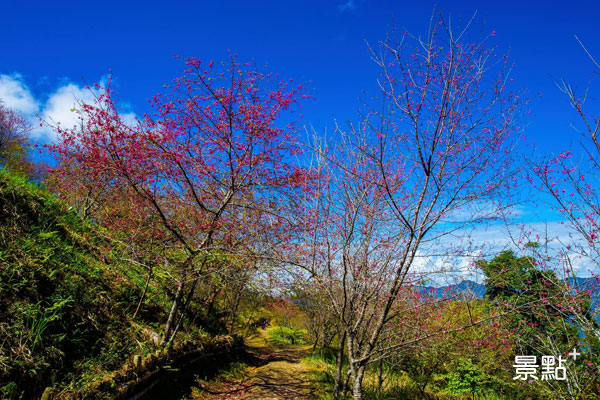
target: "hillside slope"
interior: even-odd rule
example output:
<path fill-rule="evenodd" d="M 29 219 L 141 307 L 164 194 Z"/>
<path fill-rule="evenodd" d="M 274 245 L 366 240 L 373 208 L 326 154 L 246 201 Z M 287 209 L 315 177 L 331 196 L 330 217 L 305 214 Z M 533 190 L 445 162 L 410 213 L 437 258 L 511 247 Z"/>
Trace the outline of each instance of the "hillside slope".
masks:
<path fill-rule="evenodd" d="M 94 234 L 93 225 L 83 220 L 48 192 L 0 169 L 0 399 L 37 398 L 47 386 L 61 386 L 67 390 L 84 384 L 90 376 L 119 367 L 124 357 L 147 342 L 141 326 L 130 321 L 126 311 L 135 305 L 140 293 L 139 286 L 127 276 L 125 268 L 112 260 L 104 245 L 104 241 Z"/>

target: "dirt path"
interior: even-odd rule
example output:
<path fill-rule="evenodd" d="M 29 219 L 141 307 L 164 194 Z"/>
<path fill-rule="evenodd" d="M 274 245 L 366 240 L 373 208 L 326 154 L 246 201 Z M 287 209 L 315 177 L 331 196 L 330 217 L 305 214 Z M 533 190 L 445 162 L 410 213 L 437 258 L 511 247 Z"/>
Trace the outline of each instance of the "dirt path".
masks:
<path fill-rule="evenodd" d="M 267 336 L 268 330 L 277 328 L 269 328 L 266 332 L 260 330 L 260 334 L 245 341 L 253 358 L 252 367 L 247 368 L 242 375 L 227 379 L 222 379 L 217 382 L 205 385 L 199 390 L 195 390 L 193 399 L 244 399 L 277 400 L 307 400 L 318 399 L 309 376 L 309 367 L 300 362 L 311 346 L 275 345 L 269 341 Z"/>

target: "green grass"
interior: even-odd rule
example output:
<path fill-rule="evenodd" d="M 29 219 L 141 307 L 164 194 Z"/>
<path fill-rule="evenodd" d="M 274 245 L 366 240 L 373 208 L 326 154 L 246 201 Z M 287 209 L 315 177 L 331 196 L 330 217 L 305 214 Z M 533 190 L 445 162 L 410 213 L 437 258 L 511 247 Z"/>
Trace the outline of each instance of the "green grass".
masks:
<path fill-rule="evenodd" d="M 425 394 L 421 393 L 416 385 L 407 374 L 399 370 L 391 371 L 386 377 L 380 390 L 378 383 L 377 367 L 371 365 L 366 369 L 363 385 L 363 398 L 370 400 L 393 400 L 397 399 L 416 400 L 430 399 L 445 400 L 455 399 L 453 400 L 472 399 L 467 395 L 455 395 L 448 393 L 439 385 L 435 387 L 431 385 L 426 389 Z M 331 398 L 336 370 L 336 350 L 332 348 L 317 348 L 314 352 L 306 356 L 302 361 L 310 367 L 311 380 L 320 393 L 328 393 L 324 398 Z M 495 400 L 500 400 L 505 398 L 492 395 L 487 397 L 477 397 Z M 348 367 L 347 363 L 344 359 L 343 374 L 347 373 Z M 351 398 L 351 393 L 347 392 L 347 398 Z"/>
<path fill-rule="evenodd" d="M 133 325 L 128 313 L 137 304 L 141 291 L 141 285 L 132 279 L 136 272 L 113 257 L 114 252 L 97 232 L 100 228 L 83 219 L 47 191 L 5 171 L 0 168 L 0 338 L 0 397 L 6 399 L 37 398 L 46 386 L 61 386 L 69 390 L 73 390 L 94 380 L 97 376 L 120 367 L 130 354 L 151 351 L 147 338 L 141 331 L 140 325 L 146 325 L 143 320 Z M 151 292 L 148 302 L 148 307 L 161 308 L 166 305 L 167 294 L 163 292 L 158 296 Z M 159 298 L 164 305 L 156 305 Z"/>
<path fill-rule="evenodd" d="M 309 367 L 308 374 L 311 384 L 314 388 L 315 393 L 319 393 L 322 400 L 331 399 L 333 392 L 335 368 L 333 365 L 327 363 L 319 358 L 309 355 L 301 361 Z"/>
<path fill-rule="evenodd" d="M 60 399 L 78 398 L 96 383 L 114 375 L 129 363 L 132 354 L 147 355 L 156 351 L 150 333 L 159 333 L 163 326 L 174 295 L 169 275 L 156 270 L 141 308 L 134 321 L 132 316 L 140 298 L 147 276 L 147 270 L 125 262 L 127 258 L 115 242 L 106 241 L 107 229 L 83 218 L 48 191 L 0 168 L 0 399 L 39 398 L 46 387 L 55 387 L 61 394 Z M 201 305 L 192 302 L 177 340 L 182 343 L 204 343 L 207 337 L 225 331 L 222 322 L 214 315 L 207 316 Z"/>
<path fill-rule="evenodd" d="M 77 381 L 92 360 L 106 368 L 117 368 L 125 355 L 137 349 L 136 340 L 141 339 L 132 328 L 124 311 L 137 293 L 137 287 L 124 277 L 118 268 L 103 257 L 103 241 L 97 238 L 91 224 L 83 220 L 48 192 L 0 169 L 0 290 L 0 392 L 5 399 L 32 398 L 39 396 L 44 387 L 66 382 Z"/>
<path fill-rule="evenodd" d="M 306 343 L 307 331 L 304 329 L 295 330 L 290 328 L 280 326 L 276 328 L 269 331 L 268 334 L 270 340 L 277 344 L 298 345 L 305 345 Z"/>
<path fill-rule="evenodd" d="M 248 370 L 250 366 L 246 362 L 242 361 L 232 361 L 225 369 L 221 370 L 217 376 L 212 379 L 215 380 L 243 380 L 249 378 L 250 374 Z"/>

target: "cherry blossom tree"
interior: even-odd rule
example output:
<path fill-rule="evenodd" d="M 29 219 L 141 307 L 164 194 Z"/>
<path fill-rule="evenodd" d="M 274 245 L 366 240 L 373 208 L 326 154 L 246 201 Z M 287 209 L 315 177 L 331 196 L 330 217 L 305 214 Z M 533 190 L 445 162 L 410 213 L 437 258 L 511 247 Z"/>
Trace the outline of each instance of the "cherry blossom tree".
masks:
<path fill-rule="evenodd" d="M 599 325 L 597 321 L 597 297 L 600 286 L 597 273 L 600 257 L 599 237 L 600 227 L 600 204 L 598 199 L 600 164 L 600 143 L 597 138 L 600 131 L 600 114 L 590 86 L 580 93 L 565 79 L 558 84 L 579 120 L 571 126 L 579 133 L 579 146 L 567 149 L 557 155 L 546 156 L 543 160 L 530 160 L 529 181 L 540 190 L 547 206 L 557 212 L 562 220 L 558 225 L 566 234 L 559 238 L 555 232 L 538 232 L 530 230 L 522 234 L 519 242 L 535 261 L 534 268 L 545 271 L 551 271 L 555 278 L 547 281 L 541 302 L 536 308 L 546 311 L 547 315 L 560 315 L 563 321 L 560 335 L 546 335 L 540 331 L 538 337 L 538 351 L 550 355 L 563 356 L 571 350 L 571 346 L 562 345 L 564 341 L 575 342 L 584 355 L 578 361 L 569 359 L 567 367 L 568 384 L 564 385 L 550 385 L 546 390 L 566 398 L 578 398 L 592 394 L 597 396 L 596 390 L 600 377 L 596 364 L 600 361 L 594 354 L 600 346 Z M 600 72 L 600 65 L 577 38 L 595 68 Z M 591 275 L 583 279 L 581 275 Z"/>
<path fill-rule="evenodd" d="M 212 255 L 225 253 L 234 246 L 238 255 L 255 256 L 269 247 L 258 240 L 264 236 L 283 241 L 292 231 L 288 211 L 294 209 L 295 194 L 306 187 L 307 172 L 296 165 L 294 156 L 300 151 L 293 123 L 282 123 L 283 116 L 303 97 L 301 86 L 294 86 L 275 75 L 262 74 L 252 64 L 240 64 L 234 55 L 229 62 L 204 64 L 198 59 L 192 58 L 185 60 L 186 70 L 165 92 L 152 98 L 155 113 L 129 125 L 120 117 L 111 87 L 97 87 L 99 94 L 93 104 L 81 104 L 80 126 L 70 129 L 54 126 L 61 140 L 51 147 L 60 164 L 53 172 L 61 186 L 60 193 L 67 198 L 73 193 L 79 193 L 83 209 L 109 218 L 102 218 L 122 233 L 137 231 L 141 221 L 151 224 L 153 234 L 170 241 L 171 260 L 177 263 L 173 304 L 168 316 L 162 339 L 163 344 L 171 343 L 199 279 L 210 272 Z M 127 212 L 110 212 L 112 195 L 126 199 Z M 108 213 L 98 211 L 108 208 Z"/>
<path fill-rule="evenodd" d="M 549 157 L 532 166 L 533 173 L 529 180 L 538 184 L 541 189 L 552 197 L 554 207 L 561 214 L 572 229 L 572 235 L 577 235 L 582 240 L 575 242 L 569 250 L 573 250 L 597 264 L 600 255 L 598 247 L 600 224 L 598 218 L 600 207 L 597 194 L 599 184 L 598 180 L 600 145 L 598 136 L 600 132 L 600 114 L 595 114 L 588 102 L 589 92 L 579 93 L 566 81 L 562 80 L 559 86 L 567 97 L 571 106 L 579 117 L 580 124 L 573 125 L 580 135 L 580 150 L 576 156 L 573 151 L 568 149 L 556 156 Z M 600 72 L 600 65 L 592 58 L 591 59 Z"/>
<path fill-rule="evenodd" d="M 515 184 L 514 173 L 517 168 L 515 148 L 518 137 L 518 105 L 525 100 L 511 90 L 510 66 L 506 57 L 499 57 L 486 44 L 495 33 L 469 43 L 466 28 L 456 33 L 441 16 L 433 18 L 425 40 L 395 30 L 376 47 L 371 47 L 371 56 L 381 71 L 378 96 L 366 102 L 358 123 L 336 129 L 336 143 L 331 144 L 321 139 L 314 142 L 316 168 L 319 172 L 319 192 L 308 204 L 311 232 L 305 239 L 312 246 L 296 264 L 303 268 L 307 279 L 326 292 L 342 331 L 339 336 L 347 354 L 354 398 L 362 399 L 362 383 L 366 366 L 403 346 L 386 327 L 408 310 L 399 304 L 403 287 L 417 283 L 415 272 L 418 256 L 439 251 L 440 240 L 451 235 L 458 236 L 463 228 L 498 216 L 498 211 L 507 200 L 507 193 Z M 489 210 L 485 215 L 478 214 L 470 205 L 484 203 Z M 341 384 L 339 375 L 336 384 L 336 397 Z"/>

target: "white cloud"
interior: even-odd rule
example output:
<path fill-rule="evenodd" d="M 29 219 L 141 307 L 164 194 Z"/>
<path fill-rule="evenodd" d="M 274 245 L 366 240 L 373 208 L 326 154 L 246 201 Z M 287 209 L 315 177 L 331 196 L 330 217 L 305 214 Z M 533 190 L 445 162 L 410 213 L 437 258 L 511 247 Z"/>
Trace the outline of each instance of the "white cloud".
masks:
<path fill-rule="evenodd" d="M 455 284 L 463 280 L 482 282 L 484 277 L 481 271 L 473 263 L 479 258 L 491 259 L 505 249 L 513 249 L 519 256 L 524 254 L 533 255 L 532 251 L 525 248 L 527 242 L 537 242 L 541 245 L 535 258 L 551 257 L 544 267 L 553 269 L 561 277 L 570 275 L 564 271 L 564 251 L 569 256 L 570 262 L 568 269 L 581 278 L 600 273 L 598 261 L 578 251 L 575 247 L 581 240 L 578 235 L 571 235 L 571 230 L 563 221 L 518 223 L 509 224 L 497 223 L 458 232 L 454 235 L 442 237 L 439 242 L 417 252 L 416 256 L 410 270 L 412 280 L 426 279 L 432 286 L 445 286 Z M 567 246 L 572 246 L 570 252 Z"/>
<path fill-rule="evenodd" d="M 132 127 L 137 125 L 138 123 L 137 116 L 135 113 L 131 112 L 126 113 L 120 112 L 119 113 L 120 119 L 127 125 Z"/>
<path fill-rule="evenodd" d="M 45 124 L 40 127 L 40 118 L 45 122 L 54 125 L 58 124 L 63 128 L 72 128 L 78 124 L 79 115 L 76 111 L 81 103 L 90 103 L 101 93 L 95 88 L 91 89 L 69 82 L 59 87 L 53 92 L 41 99 L 36 97 L 24 80 L 21 74 L 15 73 L 10 75 L 0 74 L 0 100 L 8 107 L 21 113 L 33 126 L 31 133 L 32 139 L 52 141 L 56 139 L 56 133 Z M 136 123 L 136 115 L 132 112 L 121 113 L 122 120 L 127 124 L 132 125 Z M 101 80 L 101 84 L 106 84 L 106 77 Z"/>
<path fill-rule="evenodd" d="M 52 93 L 45 103 L 39 116 L 45 121 L 52 124 L 57 124 L 66 129 L 75 127 L 78 123 L 78 118 L 79 114 L 75 111 L 81 102 L 86 103 L 90 103 L 94 101 L 94 96 L 98 94 L 96 89 L 96 91 L 70 83 L 58 88 L 54 93 Z M 39 137 L 50 134 L 49 135 L 52 140 L 55 134 L 45 126 L 34 129 L 33 134 Z"/>
<path fill-rule="evenodd" d="M 477 282 L 482 282 L 484 277 L 481 270 L 474 265 L 474 262 L 481 257 L 481 251 L 475 250 L 473 251 L 468 251 L 460 255 L 448 255 L 444 256 L 440 255 L 430 256 L 422 252 L 418 251 L 414 260 L 410 268 L 410 280 L 415 281 L 420 281 L 424 280 L 428 285 L 439 286 L 445 286 L 457 284 L 464 280 L 471 280 Z"/>
<path fill-rule="evenodd" d="M 8 75 L 4 74 L 0 74 L 0 99 L 4 105 L 27 116 L 33 115 L 39 111 L 40 105 L 38 101 L 34 97 L 20 74 L 14 74 Z"/>
<path fill-rule="evenodd" d="M 338 5 L 338 9 L 342 12 L 347 11 L 352 11 L 356 10 L 358 6 L 356 2 L 356 0 L 348 0 Z"/>

